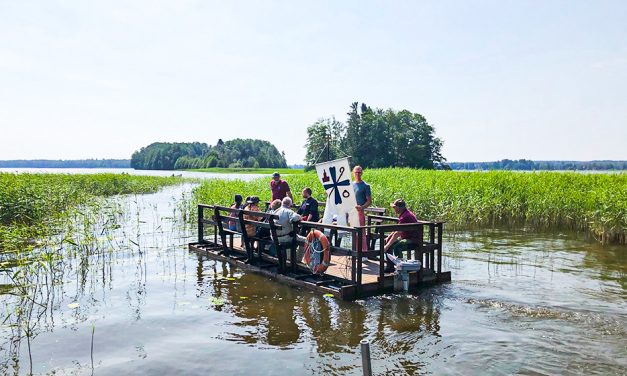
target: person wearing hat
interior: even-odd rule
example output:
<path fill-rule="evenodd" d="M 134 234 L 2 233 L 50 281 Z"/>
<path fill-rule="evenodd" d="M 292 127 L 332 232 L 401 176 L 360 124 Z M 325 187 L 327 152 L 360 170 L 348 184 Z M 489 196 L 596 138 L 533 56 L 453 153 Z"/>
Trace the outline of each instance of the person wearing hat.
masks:
<path fill-rule="evenodd" d="M 251 211 L 261 211 L 258 205 L 259 203 L 259 197 L 255 196 L 251 196 L 247 202 L 246 210 Z M 251 237 L 255 236 L 256 232 L 256 226 L 252 224 L 246 224 L 246 231 L 247 235 Z M 251 220 L 255 221 L 259 220 L 259 217 L 253 216 L 254 215 L 245 214 L 244 217 L 245 220 Z"/>
<path fill-rule="evenodd" d="M 273 172 L 272 179 L 270 183 L 271 193 L 272 191 L 272 197 L 271 201 L 277 200 L 277 199 L 281 200 L 286 197 L 293 199 L 292 196 L 289 185 L 286 181 L 281 179 L 279 172 Z"/>
<path fill-rule="evenodd" d="M 386 237 L 384 249 L 385 253 L 391 253 L 397 256 L 402 256 L 402 253 L 408 249 L 413 245 L 415 240 L 418 241 L 418 234 L 414 231 L 394 231 Z M 396 199 L 391 205 L 398 217 L 398 224 L 418 223 L 416 216 L 411 211 L 407 209 L 405 201 L 402 199 Z M 394 272 L 394 265 L 388 260 L 385 272 Z"/>

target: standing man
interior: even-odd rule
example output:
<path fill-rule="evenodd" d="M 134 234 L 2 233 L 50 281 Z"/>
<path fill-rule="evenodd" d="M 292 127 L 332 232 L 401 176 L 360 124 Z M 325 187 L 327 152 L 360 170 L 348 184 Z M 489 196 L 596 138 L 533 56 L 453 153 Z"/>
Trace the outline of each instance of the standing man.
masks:
<path fill-rule="evenodd" d="M 357 210 L 360 226 L 365 226 L 365 215 L 364 210 L 372 204 L 371 190 L 370 186 L 362 180 L 363 168 L 358 165 L 353 168 L 354 184 L 353 182 L 353 187 L 357 204 L 355 207 Z M 366 238 L 366 234 L 364 231 L 362 239 L 362 250 L 367 250 L 368 248 Z M 367 261 L 367 257 L 362 257 L 362 261 Z"/>
<path fill-rule="evenodd" d="M 409 249 L 414 244 L 419 242 L 417 231 L 394 231 L 386 237 L 384 249 L 385 253 L 392 253 L 396 256 L 401 257 L 403 252 Z M 396 199 L 391 205 L 398 216 L 398 224 L 418 223 L 416 216 L 411 211 L 407 209 L 405 201 L 401 199 Z M 394 272 L 394 264 L 388 260 L 385 272 Z"/>
<path fill-rule="evenodd" d="M 298 214 L 302 216 L 302 220 L 307 221 L 314 222 L 318 222 L 320 218 L 318 207 L 318 201 L 312 197 L 312 192 L 311 188 L 307 187 L 302 190 L 302 197 L 305 199 L 297 211 L 297 215 Z M 301 230 L 301 235 L 305 236 L 307 232 L 307 228 L 303 227 Z"/>
<path fill-rule="evenodd" d="M 273 172 L 272 179 L 270 183 L 271 193 L 272 191 L 272 197 L 271 201 L 277 200 L 281 200 L 286 197 L 292 199 L 292 195 L 288 183 L 280 178 L 280 174 L 277 172 Z"/>

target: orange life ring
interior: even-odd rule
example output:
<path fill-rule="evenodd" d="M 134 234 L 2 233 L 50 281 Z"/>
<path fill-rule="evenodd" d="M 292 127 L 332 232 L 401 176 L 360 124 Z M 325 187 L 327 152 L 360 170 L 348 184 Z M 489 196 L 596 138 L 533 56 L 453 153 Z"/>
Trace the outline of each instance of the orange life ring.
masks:
<path fill-rule="evenodd" d="M 305 245 L 305 251 L 303 259 L 315 275 L 316 274 L 323 274 L 330 264 L 330 243 L 324 233 L 318 230 L 312 230 L 307 234 Z"/>

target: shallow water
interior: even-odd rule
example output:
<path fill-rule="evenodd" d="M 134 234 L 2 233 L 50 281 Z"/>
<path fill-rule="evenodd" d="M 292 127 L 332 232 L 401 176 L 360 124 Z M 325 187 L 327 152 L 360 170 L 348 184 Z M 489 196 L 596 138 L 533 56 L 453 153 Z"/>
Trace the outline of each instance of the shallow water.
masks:
<path fill-rule="evenodd" d="M 627 374 L 626 247 L 603 246 L 565 234 L 546 234 L 498 229 L 449 233 L 445 236 L 444 269 L 452 271 L 452 282 L 422 290 L 414 295 L 389 295 L 352 302 L 339 301 L 307 290 L 289 287 L 187 251 L 187 243 L 195 240 L 195 227 L 182 224 L 177 202 L 188 186 L 169 188 L 157 194 L 117 198 L 97 221 L 93 238 L 75 238 L 78 247 L 66 246 L 75 255 L 58 262 L 49 272 L 42 271 L 28 288 L 36 304 L 30 317 L 15 315 L 17 307 L 27 307 L 32 300 L 0 294 L 0 302 L 9 318 L 0 329 L 0 372 L 8 374 L 28 374 L 32 363 L 33 374 L 88 374 L 103 375 L 138 374 L 213 374 L 246 375 L 323 374 L 336 375 L 361 374 L 360 340 L 370 340 L 374 374 Z M 0 284 L 11 284 L 3 273 Z"/>
<path fill-rule="evenodd" d="M 221 173 L 190 171 L 166 170 L 141 170 L 118 168 L 0 168 L 0 172 L 11 173 L 38 173 L 61 174 L 92 174 L 103 173 L 126 174 L 144 176 L 160 176 L 164 177 L 179 176 L 184 178 L 203 179 L 210 179 L 214 178 L 226 180 L 232 179 L 251 180 L 263 177 L 269 177 L 271 174 L 243 174 Z"/>

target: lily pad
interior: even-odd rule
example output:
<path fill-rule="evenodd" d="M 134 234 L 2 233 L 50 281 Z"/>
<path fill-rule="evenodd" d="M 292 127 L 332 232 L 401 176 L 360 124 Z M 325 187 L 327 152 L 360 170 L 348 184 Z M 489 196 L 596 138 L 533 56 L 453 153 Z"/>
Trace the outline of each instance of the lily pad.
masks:
<path fill-rule="evenodd" d="M 209 299 L 212 305 L 213 304 L 215 306 L 221 306 L 225 304 L 225 300 L 221 298 L 213 297 L 212 297 Z"/>

